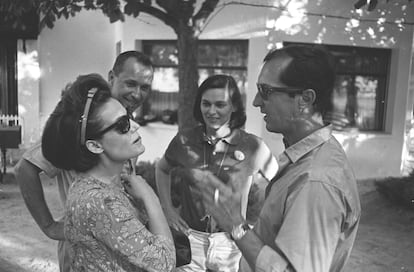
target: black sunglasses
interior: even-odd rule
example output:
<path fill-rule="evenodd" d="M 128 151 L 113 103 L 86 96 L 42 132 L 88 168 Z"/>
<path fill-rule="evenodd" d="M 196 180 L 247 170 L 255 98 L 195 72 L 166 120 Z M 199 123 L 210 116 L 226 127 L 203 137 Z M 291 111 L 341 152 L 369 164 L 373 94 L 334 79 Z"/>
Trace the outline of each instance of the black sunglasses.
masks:
<path fill-rule="evenodd" d="M 129 132 L 131 127 L 131 125 L 130 121 L 132 118 L 132 116 L 130 115 L 124 115 L 120 117 L 113 123 L 113 124 L 104 129 L 100 132 L 95 135 L 97 136 L 101 136 L 107 132 L 113 129 L 120 134 L 125 134 Z"/>
<path fill-rule="evenodd" d="M 290 94 L 299 94 L 303 92 L 305 90 L 301 88 L 289 87 L 276 87 L 270 86 L 266 84 L 256 83 L 257 88 L 258 92 L 262 98 L 264 100 L 268 100 L 269 96 L 271 92 L 276 92 Z"/>

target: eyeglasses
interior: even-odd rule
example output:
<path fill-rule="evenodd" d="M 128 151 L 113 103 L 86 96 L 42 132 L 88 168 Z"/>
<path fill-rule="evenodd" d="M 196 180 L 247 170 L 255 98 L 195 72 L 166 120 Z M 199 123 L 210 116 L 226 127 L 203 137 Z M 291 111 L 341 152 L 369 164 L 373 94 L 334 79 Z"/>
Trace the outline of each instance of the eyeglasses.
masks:
<path fill-rule="evenodd" d="M 130 119 L 133 117 L 129 115 L 124 115 L 120 117 L 113 123 L 113 124 L 104 129 L 100 132 L 96 134 L 96 136 L 100 136 L 113 129 L 120 134 L 125 134 L 129 132 L 131 127 Z"/>
<path fill-rule="evenodd" d="M 257 88 L 259 93 L 263 100 L 268 100 L 269 96 L 271 92 L 276 92 L 290 94 L 298 94 L 302 93 L 304 89 L 300 88 L 290 87 L 276 87 L 270 86 L 266 84 L 256 83 Z"/>

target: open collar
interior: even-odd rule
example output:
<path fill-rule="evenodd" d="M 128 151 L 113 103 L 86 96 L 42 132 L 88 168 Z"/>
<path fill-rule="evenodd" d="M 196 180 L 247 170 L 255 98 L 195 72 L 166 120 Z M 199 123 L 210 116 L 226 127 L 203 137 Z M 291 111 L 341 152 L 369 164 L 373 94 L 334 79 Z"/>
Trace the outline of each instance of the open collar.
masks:
<path fill-rule="evenodd" d="M 332 134 L 332 125 L 328 125 L 317 130 L 301 140 L 294 144 L 286 148 L 286 149 L 281 155 L 285 156 L 293 163 L 294 163 L 313 150 L 330 139 Z"/>
<path fill-rule="evenodd" d="M 232 129 L 231 133 L 227 136 L 219 139 L 220 142 L 220 140 L 224 142 L 225 142 L 230 145 L 238 145 L 241 139 L 241 134 L 240 129 Z M 201 141 L 204 142 L 209 142 L 209 140 L 206 135 L 202 126 L 200 131 L 202 136 L 201 137 Z"/>

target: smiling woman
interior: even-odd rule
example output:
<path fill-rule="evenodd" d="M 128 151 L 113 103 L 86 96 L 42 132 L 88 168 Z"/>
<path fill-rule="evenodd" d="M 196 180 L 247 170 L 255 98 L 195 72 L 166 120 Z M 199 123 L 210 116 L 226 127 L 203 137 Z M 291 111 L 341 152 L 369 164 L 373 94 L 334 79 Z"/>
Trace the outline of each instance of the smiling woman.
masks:
<path fill-rule="evenodd" d="M 196 120 L 200 122 L 200 126 L 179 132 L 170 143 L 163 157 L 156 166 L 156 182 L 160 200 L 169 222 L 170 226 L 187 234 L 191 243 L 192 259 L 190 264 L 179 267 L 176 271 L 237 271 L 241 254 L 236 245 L 230 238 L 229 234 L 220 229 L 208 213 L 203 202 L 195 190 L 196 179 L 192 174 L 192 169 L 199 169 L 208 170 L 217 176 L 239 188 L 242 198 L 240 209 L 248 222 L 253 223 L 256 215 L 250 216 L 249 210 L 256 210 L 261 196 L 257 183 L 261 180 L 271 179 L 277 170 L 277 164 L 269 149 L 260 138 L 241 129 L 245 125 L 246 115 L 241 93 L 233 77 L 221 74 L 208 77 L 198 88 L 193 109 L 193 114 Z M 170 195 L 171 189 L 170 175 L 180 180 L 174 189 L 180 193 L 178 210 L 174 208 Z M 220 196 L 218 190 L 214 195 L 217 200 Z"/>
<path fill-rule="evenodd" d="M 107 271 L 171 271 L 175 266 L 175 250 L 169 228 L 157 197 L 152 189 L 141 177 L 134 174 L 130 160 L 142 154 L 145 150 L 138 132 L 139 125 L 130 119 L 126 109 L 115 99 L 111 97 L 110 88 L 107 82 L 98 75 L 90 74 L 78 78 L 65 93 L 46 123 L 42 139 L 42 150 L 45 157 L 56 167 L 74 172 L 74 178 L 67 195 L 64 228 L 65 237 L 68 241 L 66 266 L 70 266 L 70 271 L 98 270 Z M 137 201 L 144 205 L 136 205 Z M 126 164 L 127 171 L 123 172 Z"/>

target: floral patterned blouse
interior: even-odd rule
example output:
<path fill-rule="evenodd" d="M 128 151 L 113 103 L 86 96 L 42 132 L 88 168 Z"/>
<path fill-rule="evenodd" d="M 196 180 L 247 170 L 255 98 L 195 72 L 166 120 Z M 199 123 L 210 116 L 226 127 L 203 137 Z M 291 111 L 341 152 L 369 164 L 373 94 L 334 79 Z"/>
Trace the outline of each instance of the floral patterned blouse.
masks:
<path fill-rule="evenodd" d="M 66 203 L 65 236 L 72 246 L 73 254 L 71 266 L 71 271 L 81 272 L 86 271 L 114 271 L 118 272 L 125 271 L 171 271 L 175 266 L 175 248 L 172 240 L 163 236 L 153 234 L 144 226 L 147 222 L 145 210 L 135 207 L 124 191 L 121 184 L 106 184 L 92 177 L 78 176 L 70 187 Z"/>

